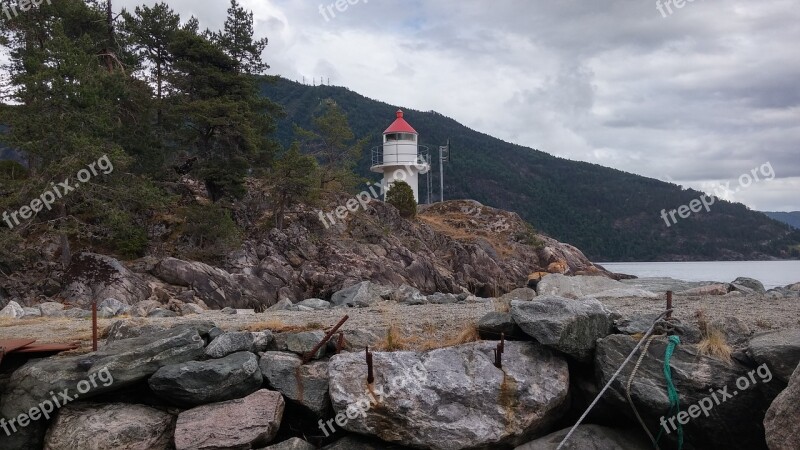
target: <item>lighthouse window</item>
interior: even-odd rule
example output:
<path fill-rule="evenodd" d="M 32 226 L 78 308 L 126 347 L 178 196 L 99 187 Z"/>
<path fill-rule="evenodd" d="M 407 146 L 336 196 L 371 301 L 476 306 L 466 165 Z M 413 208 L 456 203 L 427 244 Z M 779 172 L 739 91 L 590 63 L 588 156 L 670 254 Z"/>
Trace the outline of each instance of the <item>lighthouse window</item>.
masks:
<path fill-rule="evenodd" d="M 386 140 L 389 141 L 395 141 L 399 140 L 399 135 L 397 134 L 390 134 L 386 135 Z"/>

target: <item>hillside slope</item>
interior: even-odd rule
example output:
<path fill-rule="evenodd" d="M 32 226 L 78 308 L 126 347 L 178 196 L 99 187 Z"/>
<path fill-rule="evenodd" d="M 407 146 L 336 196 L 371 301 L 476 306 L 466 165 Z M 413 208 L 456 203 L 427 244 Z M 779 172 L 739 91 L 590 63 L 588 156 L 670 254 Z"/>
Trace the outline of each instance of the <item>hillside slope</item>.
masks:
<path fill-rule="evenodd" d="M 561 159 L 537 150 L 512 144 L 468 128 L 436 112 L 419 112 L 404 108 L 407 119 L 421 135 L 421 144 L 435 148 L 452 138 L 453 152 L 452 162 L 445 166 L 445 199 L 472 199 L 493 207 L 516 212 L 543 232 L 583 250 L 590 259 L 623 261 L 646 260 L 722 260 L 800 257 L 800 232 L 739 204 L 720 201 L 714 205 L 710 213 L 698 213 L 668 228 L 660 216 L 662 209 L 676 209 L 701 196 L 700 192 L 598 165 Z M 284 107 L 287 115 L 278 126 L 278 139 L 286 146 L 293 140 L 292 124 L 309 129 L 313 116 L 322 110 L 327 100 L 331 99 L 348 115 L 352 129 L 358 137 L 371 136 L 370 147 L 379 145 L 381 133 L 392 120 L 397 107 L 366 98 L 345 88 L 326 86 L 312 87 L 282 79 L 262 85 L 264 94 Z M 370 155 L 368 147 L 359 163 L 359 173 L 374 180 L 378 177 L 369 172 Z M 435 165 L 433 173 L 433 186 L 439 186 L 438 169 Z M 426 188 L 422 185 L 421 198 L 427 198 Z"/>

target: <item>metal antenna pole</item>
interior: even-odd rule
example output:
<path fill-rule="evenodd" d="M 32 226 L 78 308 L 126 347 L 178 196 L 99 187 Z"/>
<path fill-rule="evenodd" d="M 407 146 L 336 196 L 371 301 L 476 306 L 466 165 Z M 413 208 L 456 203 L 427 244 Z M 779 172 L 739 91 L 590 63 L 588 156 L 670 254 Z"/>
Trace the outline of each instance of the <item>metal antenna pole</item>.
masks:
<path fill-rule="evenodd" d="M 444 156 L 444 152 L 443 154 L 444 147 L 439 146 L 440 156 L 440 198 L 441 202 L 444 202 L 444 192 L 443 194 L 444 186 L 444 176 L 443 172 Z"/>

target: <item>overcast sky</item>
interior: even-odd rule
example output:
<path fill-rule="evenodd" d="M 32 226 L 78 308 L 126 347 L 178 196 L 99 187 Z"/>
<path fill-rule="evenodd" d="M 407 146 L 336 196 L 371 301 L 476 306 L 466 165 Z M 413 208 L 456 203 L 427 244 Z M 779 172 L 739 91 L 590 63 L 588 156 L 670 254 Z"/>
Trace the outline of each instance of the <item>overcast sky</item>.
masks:
<path fill-rule="evenodd" d="M 239 0 L 255 14 L 257 34 L 271 39 L 263 58 L 272 66 L 271 73 L 293 79 L 323 77 L 373 99 L 420 110 L 435 110 L 481 132 L 569 159 L 591 162 L 708 191 L 729 181 L 730 192 L 738 188 L 740 176 L 770 163 L 776 179 L 761 181 L 726 197 L 758 210 L 800 211 L 800 4 L 791 0 L 730 1 L 694 0 L 679 7 L 663 5 L 660 13 L 655 0 L 424 0 L 350 0 L 345 11 L 327 9 L 335 0 Z M 205 28 L 220 29 L 228 6 L 228 0 L 169 0 L 169 4 L 185 18 L 194 13 Z M 114 8 L 129 7 L 153 1 L 117 0 Z"/>

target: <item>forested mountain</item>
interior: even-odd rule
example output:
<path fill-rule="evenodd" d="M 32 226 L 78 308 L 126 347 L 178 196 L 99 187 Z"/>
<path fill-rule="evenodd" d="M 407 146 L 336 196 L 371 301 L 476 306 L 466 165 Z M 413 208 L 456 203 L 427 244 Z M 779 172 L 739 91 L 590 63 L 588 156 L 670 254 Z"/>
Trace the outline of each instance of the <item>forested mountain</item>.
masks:
<path fill-rule="evenodd" d="M 773 219 L 787 224 L 797 229 L 800 229 L 800 211 L 793 212 L 764 212 L 764 214 Z"/>
<path fill-rule="evenodd" d="M 713 205 L 710 212 L 697 213 L 668 227 L 661 215 L 662 209 L 671 210 L 690 203 L 701 196 L 700 192 L 598 165 L 558 158 L 538 150 L 509 143 L 470 129 L 449 118 L 435 112 L 419 112 L 404 108 L 407 119 L 421 135 L 420 142 L 434 149 L 452 139 L 453 160 L 445 166 L 445 199 L 473 199 L 490 206 L 517 212 L 537 228 L 560 240 L 574 244 L 594 260 L 682 260 L 787 258 L 800 256 L 800 232 L 737 203 L 720 201 Z M 286 147 L 293 139 L 293 123 L 308 129 L 314 117 L 331 104 L 335 104 L 345 112 L 356 136 L 369 138 L 358 165 L 359 174 L 374 180 L 380 177 L 369 172 L 370 148 L 379 145 L 382 131 L 390 124 L 399 105 L 390 105 L 366 98 L 345 88 L 328 86 L 308 86 L 283 79 L 277 79 L 263 84 L 263 93 L 284 108 L 287 114 L 277 125 L 277 137 Z M 438 166 L 433 166 L 433 186 L 439 186 Z M 426 188 L 422 185 L 420 199 L 427 199 Z M 433 199 L 438 200 L 437 188 Z"/>

